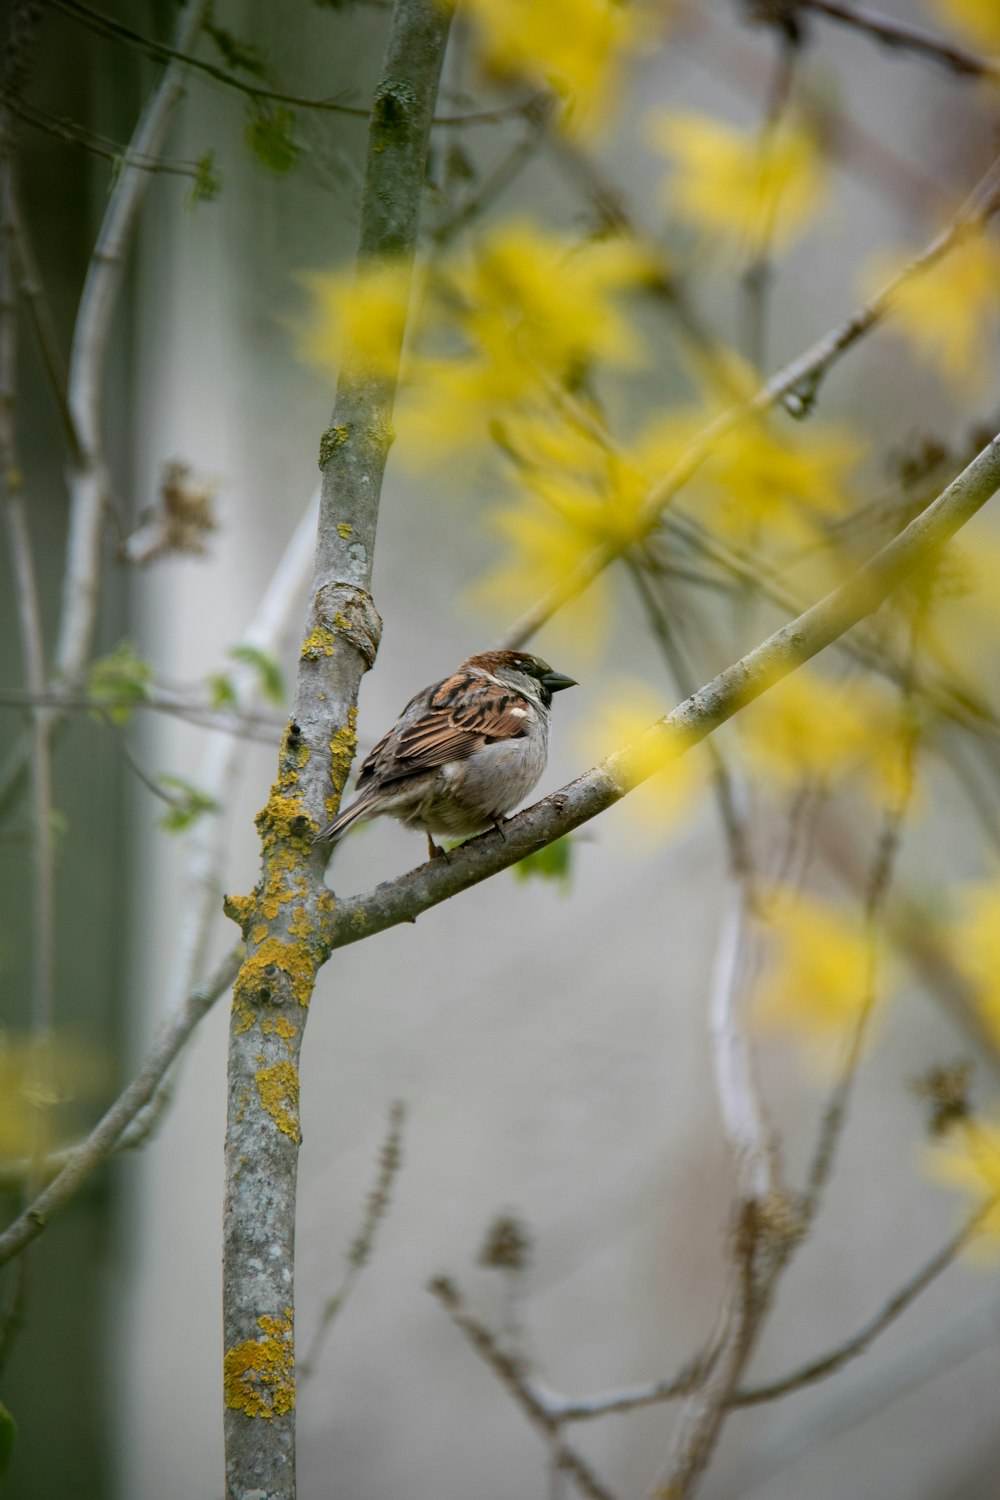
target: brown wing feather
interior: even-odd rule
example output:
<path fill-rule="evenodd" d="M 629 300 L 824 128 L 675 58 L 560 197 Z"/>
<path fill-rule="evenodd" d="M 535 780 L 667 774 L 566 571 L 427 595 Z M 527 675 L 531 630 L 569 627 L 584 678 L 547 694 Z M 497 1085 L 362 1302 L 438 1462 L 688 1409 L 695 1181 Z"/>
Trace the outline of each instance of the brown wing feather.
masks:
<path fill-rule="evenodd" d="M 388 784 L 471 755 L 486 744 L 526 734 L 526 714 L 534 711 L 519 694 L 501 688 L 478 675 L 460 672 L 415 698 L 390 732 L 375 746 L 362 767 L 357 785 Z M 410 713 L 420 705 L 421 712 Z"/>

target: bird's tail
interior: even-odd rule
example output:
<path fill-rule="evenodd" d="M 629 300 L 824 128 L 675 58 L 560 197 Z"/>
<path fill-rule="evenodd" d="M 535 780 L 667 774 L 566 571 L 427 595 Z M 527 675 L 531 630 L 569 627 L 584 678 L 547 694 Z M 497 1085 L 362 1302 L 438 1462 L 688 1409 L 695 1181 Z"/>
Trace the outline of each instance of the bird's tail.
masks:
<path fill-rule="evenodd" d="M 313 842 L 335 842 L 356 822 L 371 816 L 371 797 L 362 795 L 339 812 L 337 816 L 314 836 Z"/>

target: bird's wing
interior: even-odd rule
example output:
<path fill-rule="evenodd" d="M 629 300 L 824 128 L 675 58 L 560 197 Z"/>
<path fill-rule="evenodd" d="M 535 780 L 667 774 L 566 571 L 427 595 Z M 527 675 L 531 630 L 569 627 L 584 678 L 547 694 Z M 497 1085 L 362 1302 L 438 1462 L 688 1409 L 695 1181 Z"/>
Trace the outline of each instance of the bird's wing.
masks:
<path fill-rule="evenodd" d="M 459 672 L 411 700 L 392 729 L 378 742 L 362 766 L 357 786 L 384 785 L 469 756 L 487 744 L 524 736 L 535 709 L 520 695 L 476 673 Z"/>

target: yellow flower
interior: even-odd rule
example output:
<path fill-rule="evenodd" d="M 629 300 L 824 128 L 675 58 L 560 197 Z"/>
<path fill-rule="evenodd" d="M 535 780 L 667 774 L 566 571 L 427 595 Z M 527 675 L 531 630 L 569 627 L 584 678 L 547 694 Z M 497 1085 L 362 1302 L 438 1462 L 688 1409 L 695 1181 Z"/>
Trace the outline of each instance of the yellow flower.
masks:
<path fill-rule="evenodd" d="M 945 1143 L 925 1149 L 925 1159 L 927 1174 L 944 1185 L 971 1195 L 975 1206 L 982 1206 L 985 1210 L 973 1248 L 993 1260 L 1000 1249 L 1000 1123 L 973 1117 L 952 1127 Z"/>
<path fill-rule="evenodd" d="M 602 123 L 618 91 L 620 70 L 639 45 L 644 28 L 638 6 L 609 0 L 468 0 L 467 9 L 476 17 L 481 57 L 487 67 L 502 76 L 514 75 L 549 86 L 562 102 L 561 123 L 570 132 L 596 128 Z"/>
<path fill-rule="evenodd" d="M 699 809 L 707 778 L 705 759 L 693 748 L 680 757 L 677 740 L 646 733 L 672 706 L 664 695 L 658 696 L 642 681 L 622 678 L 609 683 L 601 692 L 601 711 L 580 735 L 581 751 L 588 761 L 598 762 L 625 745 L 635 744 L 630 767 L 645 782 L 624 799 L 623 810 L 630 818 L 633 826 L 654 839 Z"/>
<path fill-rule="evenodd" d="M 995 0 L 928 0 L 931 9 L 937 12 L 943 25 L 951 27 L 968 38 L 970 42 L 989 51 L 1000 50 L 1000 13 Z"/>
<path fill-rule="evenodd" d="M 641 347 L 634 330 L 616 306 L 617 295 L 636 286 L 649 272 L 649 260 L 633 242 L 616 238 L 592 240 L 576 245 L 525 220 L 508 221 L 480 239 L 472 263 L 454 262 L 445 273 L 445 294 L 456 293 L 462 307 L 458 322 L 468 345 L 500 365 L 526 359 L 538 371 L 559 378 L 580 365 L 599 358 L 617 364 L 635 363 Z"/>
<path fill-rule="evenodd" d="M 770 1027 L 789 1031 L 813 1046 L 841 1040 L 848 1025 L 857 1019 L 868 994 L 871 954 L 860 913 L 812 896 L 789 893 L 783 897 L 770 931 L 771 956 L 753 1007 L 757 1020 Z"/>
<path fill-rule="evenodd" d="M 808 779 L 824 786 L 860 772 L 863 789 L 879 804 L 897 805 L 909 790 L 909 727 L 902 715 L 899 694 L 861 680 L 838 682 L 814 668 L 805 665 L 777 683 L 746 709 L 741 717 L 749 762 L 762 776 L 784 788 Z"/>
<path fill-rule="evenodd" d="M 357 274 L 345 272 L 304 274 L 300 279 L 312 295 L 313 303 L 311 318 L 298 328 L 298 344 L 301 357 L 336 377 L 343 355 L 351 350 L 373 373 L 392 376 L 397 369 L 407 318 L 410 287 L 410 270 L 390 260 L 360 267 Z"/>
<path fill-rule="evenodd" d="M 763 136 L 758 129 L 742 130 L 709 115 L 685 111 L 660 111 L 650 115 L 649 134 L 652 144 L 671 158 L 673 169 L 663 186 L 667 209 L 704 232 L 752 248 L 763 239 L 780 249 L 804 231 L 816 214 L 823 194 L 824 178 L 820 153 L 813 135 L 804 128 L 787 122 Z"/>
<path fill-rule="evenodd" d="M 470 602 L 508 619 L 517 616 L 574 571 L 595 545 L 584 531 L 566 519 L 533 501 L 493 513 L 492 526 L 508 542 L 506 558 L 475 584 L 469 595 Z M 594 580 L 584 596 L 560 610 L 548 627 L 556 641 L 562 640 L 593 656 L 608 632 L 611 612 L 611 582 L 606 571 Z"/>
<path fill-rule="evenodd" d="M 994 370 L 994 351 L 1000 310 L 1000 245 L 988 234 L 981 234 L 956 247 L 928 270 L 908 277 L 891 296 L 892 324 L 922 355 L 965 390 L 990 381 Z M 864 280 L 872 291 L 900 270 L 900 259 L 880 257 L 872 263 Z"/>
<path fill-rule="evenodd" d="M 745 422 L 721 440 L 706 464 L 702 483 L 710 483 L 715 516 L 721 528 L 743 539 L 755 537 L 762 528 L 766 537 L 795 542 L 815 540 L 817 524 L 850 508 L 849 476 L 864 450 L 856 438 L 841 427 L 817 424 L 806 433 L 779 433 L 763 422 Z"/>

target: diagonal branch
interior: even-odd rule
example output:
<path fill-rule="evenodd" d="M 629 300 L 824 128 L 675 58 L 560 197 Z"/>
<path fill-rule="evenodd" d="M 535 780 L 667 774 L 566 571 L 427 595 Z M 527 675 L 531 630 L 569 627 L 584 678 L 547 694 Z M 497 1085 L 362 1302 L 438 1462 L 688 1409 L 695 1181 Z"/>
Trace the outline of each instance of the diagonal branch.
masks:
<path fill-rule="evenodd" d="M 793 0 L 796 8 L 809 11 L 867 34 L 887 47 L 923 56 L 964 77 L 981 77 L 1000 82 L 1000 64 L 996 60 L 976 54 L 946 38 L 919 27 L 846 0 Z"/>
<path fill-rule="evenodd" d="M 832 365 L 890 313 L 896 292 L 912 278 L 932 268 L 952 250 L 979 232 L 1000 207 L 1000 160 L 985 173 L 951 223 L 898 273 L 850 316 L 780 370 L 745 401 L 727 408 L 701 430 L 671 469 L 650 489 L 637 513 L 632 535 L 604 542 L 554 585 L 512 625 L 503 643 L 515 649 L 521 647 L 564 605 L 580 595 L 608 566 L 658 525 L 663 511 L 701 467 L 723 437 L 782 402 L 793 416 L 806 416 L 814 401 L 820 384 Z"/>
<path fill-rule="evenodd" d="M 878 609 L 900 583 L 940 549 L 981 509 L 1000 486 L 1000 440 L 998 436 L 976 456 L 963 472 L 903 530 L 838 587 L 717 676 L 646 732 L 659 740 L 664 737 L 678 756 L 707 737 L 715 728 Z M 503 840 L 494 833 L 483 835 L 453 852 L 449 864 L 436 860 L 356 897 L 338 898 L 335 910 L 324 919 L 324 940 L 332 950 L 404 922 L 413 922 L 424 911 L 508 867 L 608 809 L 650 773 L 636 768 L 634 747 L 627 747 L 505 824 Z"/>

